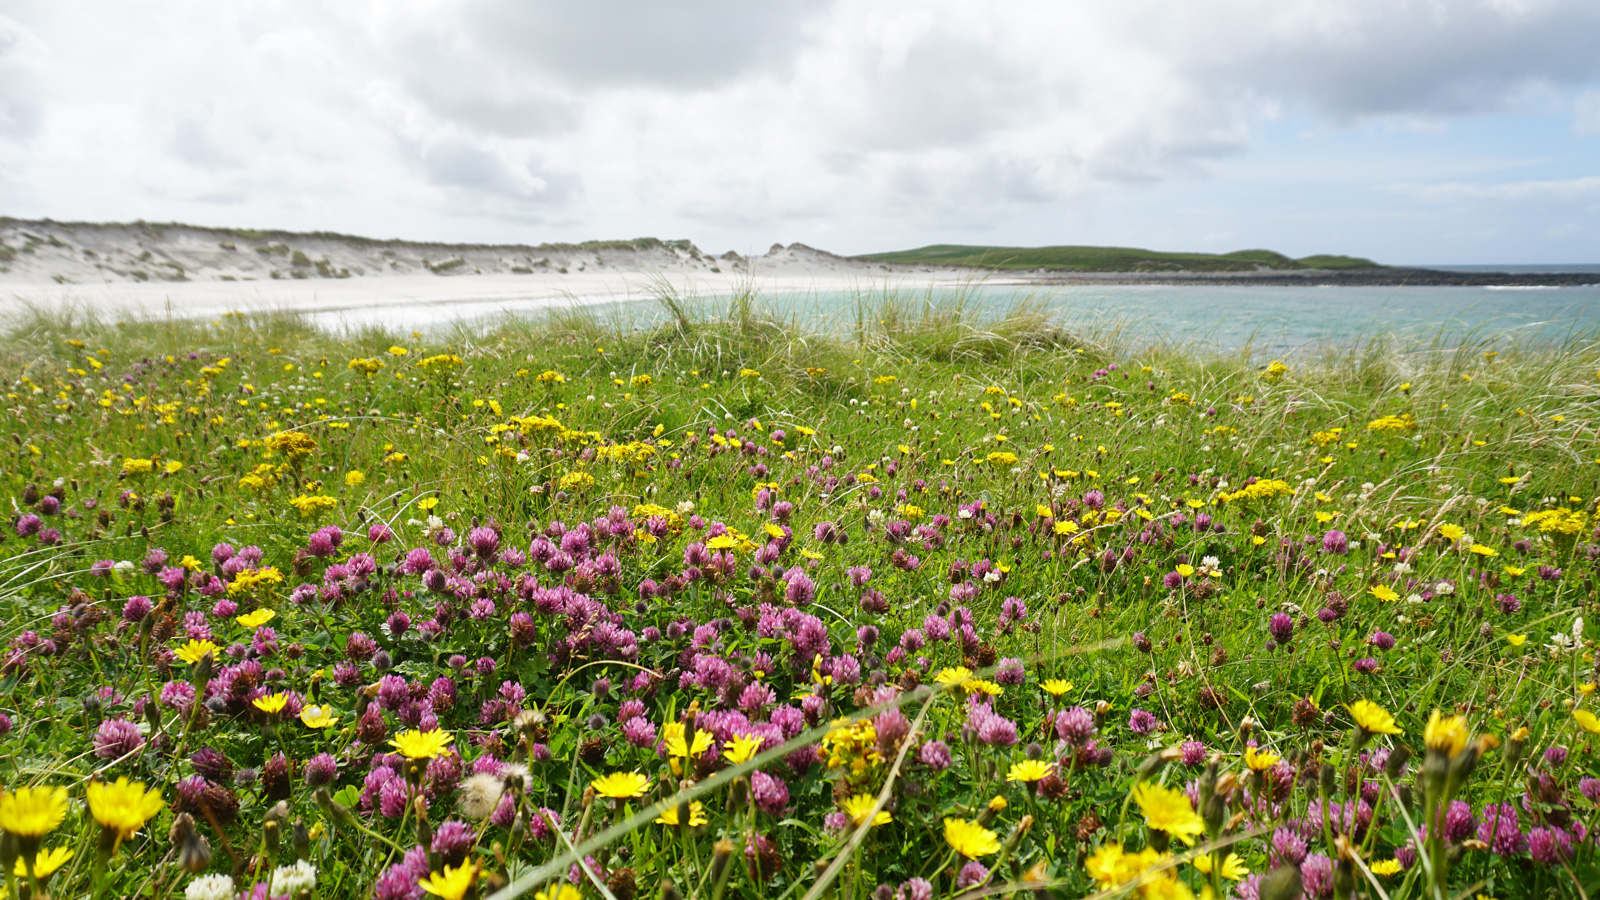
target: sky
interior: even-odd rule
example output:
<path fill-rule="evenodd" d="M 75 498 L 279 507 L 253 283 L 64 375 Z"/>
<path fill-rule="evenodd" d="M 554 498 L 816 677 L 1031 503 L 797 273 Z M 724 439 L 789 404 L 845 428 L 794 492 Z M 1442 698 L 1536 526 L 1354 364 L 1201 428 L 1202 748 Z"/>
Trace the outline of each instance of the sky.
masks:
<path fill-rule="evenodd" d="M 923 0 L 647 0 L 0 0 L 0 215 L 336 231 L 384 238 L 529 243 L 648 236 L 691 239 L 708 252 L 762 253 L 771 243 L 797 241 L 848 255 L 942 243 L 1009 245 L 1092 244 L 1222 252 L 1262 246 L 1295 255 L 1344 252 L 1395 264 L 1600 263 L 1600 4 L 1592 0 Z"/>

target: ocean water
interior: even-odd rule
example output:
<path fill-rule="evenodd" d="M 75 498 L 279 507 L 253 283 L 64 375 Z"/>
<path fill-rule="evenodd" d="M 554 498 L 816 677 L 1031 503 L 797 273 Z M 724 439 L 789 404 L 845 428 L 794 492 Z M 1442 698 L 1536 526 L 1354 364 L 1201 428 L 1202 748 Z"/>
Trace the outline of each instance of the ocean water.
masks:
<path fill-rule="evenodd" d="M 1042 288 L 983 286 L 961 291 L 906 292 L 898 298 L 914 311 L 921 302 L 948 303 L 960 299 L 980 315 L 996 315 L 1020 303 L 1036 303 L 1053 311 L 1062 322 L 1092 331 L 1116 328 L 1135 341 L 1165 341 L 1224 349 L 1245 347 L 1262 352 L 1287 352 L 1312 345 L 1349 342 L 1381 334 L 1423 339 L 1441 336 L 1450 343 L 1468 336 L 1492 335 L 1510 340 L 1556 341 L 1590 333 L 1600 337 L 1600 286 L 1562 287 L 1344 287 L 1088 285 Z M 854 292 L 764 297 L 768 311 L 818 330 L 849 330 L 864 298 Z"/>

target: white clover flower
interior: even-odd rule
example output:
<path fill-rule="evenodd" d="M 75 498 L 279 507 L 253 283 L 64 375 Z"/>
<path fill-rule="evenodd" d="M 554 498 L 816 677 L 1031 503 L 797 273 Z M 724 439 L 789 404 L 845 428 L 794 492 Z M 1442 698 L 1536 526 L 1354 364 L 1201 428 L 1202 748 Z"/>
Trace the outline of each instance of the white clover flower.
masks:
<path fill-rule="evenodd" d="M 292 865 L 277 867 L 272 874 L 269 887 L 270 895 L 287 895 L 293 897 L 304 891 L 313 889 L 316 885 L 317 875 L 315 866 L 305 860 L 298 860 Z"/>
<path fill-rule="evenodd" d="M 1207 555 L 1202 558 L 1202 565 L 1207 568 L 1217 568 L 1220 564 L 1220 559 L 1216 556 Z"/>
<path fill-rule="evenodd" d="M 867 521 L 874 527 L 881 527 L 884 523 L 887 517 L 883 511 L 874 508 L 867 513 Z"/>
<path fill-rule="evenodd" d="M 236 892 L 232 876 L 220 874 L 213 874 L 199 877 L 190 882 L 185 889 L 185 900 L 234 900 Z"/>

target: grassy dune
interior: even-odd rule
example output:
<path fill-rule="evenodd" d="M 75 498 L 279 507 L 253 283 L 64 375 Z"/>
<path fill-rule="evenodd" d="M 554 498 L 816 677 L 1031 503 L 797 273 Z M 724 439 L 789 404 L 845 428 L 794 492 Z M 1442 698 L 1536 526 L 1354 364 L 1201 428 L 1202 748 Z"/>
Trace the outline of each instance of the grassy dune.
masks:
<path fill-rule="evenodd" d="M 0 489 L 10 509 L 0 548 L 0 784 L 9 896 L 248 896 L 577 898 L 1150 897 L 1575 897 L 1597 886 L 1594 632 L 1599 348 L 1591 335 L 1535 344 L 1475 332 L 1406 343 L 1383 336 L 1278 360 L 1131 343 L 1118 331 L 1072 328 L 1026 306 L 992 318 L 913 296 L 862 295 L 852 332 L 825 336 L 764 316 L 759 296 L 701 302 L 662 291 L 660 316 L 638 321 L 573 311 L 425 334 L 399 328 L 330 333 L 289 315 L 117 323 L 65 309 L 18 316 L 0 337 L 6 408 Z"/>

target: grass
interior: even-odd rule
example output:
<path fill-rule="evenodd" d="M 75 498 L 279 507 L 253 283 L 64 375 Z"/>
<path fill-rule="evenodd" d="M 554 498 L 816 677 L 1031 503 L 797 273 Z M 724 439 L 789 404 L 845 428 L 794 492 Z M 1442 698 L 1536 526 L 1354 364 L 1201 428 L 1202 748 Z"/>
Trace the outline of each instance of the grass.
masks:
<path fill-rule="evenodd" d="M 838 329 L 775 315 L 753 288 L 729 298 L 690 296 L 661 282 L 655 306 L 583 307 L 414 333 L 402 326 L 328 332 L 293 314 L 115 322 L 84 309 L 24 310 L 0 332 L 7 418 L 0 435 L 0 492 L 11 511 L 0 549 L 1 828 L 25 831 L 23 786 L 63 788 L 66 812 L 41 843 L 73 854 L 42 882 L 14 875 L 10 896 L 229 896 L 269 882 L 316 897 L 416 897 L 420 878 L 449 896 L 775 898 L 1010 895 L 1273 896 L 1286 879 L 1321 897 L 1583 896 L 1597 884 L 1594 680 L 1596 505 L 1600 497 L 1595 334 L 1553 340 L 1444 329 L 1419 339 L 1380 334 L 1275 360 L 1193 344 L 1138 344 L 1120 324 L 1061 323 L 1030 302 L 986 314 L 968 293 L 865 292 Z M 163 800 L 117 845 L 84 801 L 94 780 L 125 777 Z M 451 736 L 451 754 L 410 761 L 390 751 L 414 746 L 435 729 Z M 639 795 L 609 799 L 603 776 L 635 771 L 647 780 Z M 1365 699 L 1395 717 L 1391 730 L 1349 708 Z M 460 893 L 437 883 L 469 863 Z"/>
<path fill-rule="evenodd" d="M 916 265 L 956 266 L 993 269 L 1031 269 L 1106 272 L 1149 272 L 1194 271 L 1208 272 L 1253 271 L 1259 268 L 1278 270 L 1367 268 L 1378 266 L 1368 259 L 1334 255 L 1313 255 L 1296 260 L 1270 250 L 1247 250 L 1224 254 L 1162 252 L 1131 248 L 1079 246 L 1059 246 L 1031 248 L 954 245 L 931 245 L 919 249 L 862 255 L 858 259 Z"/>

